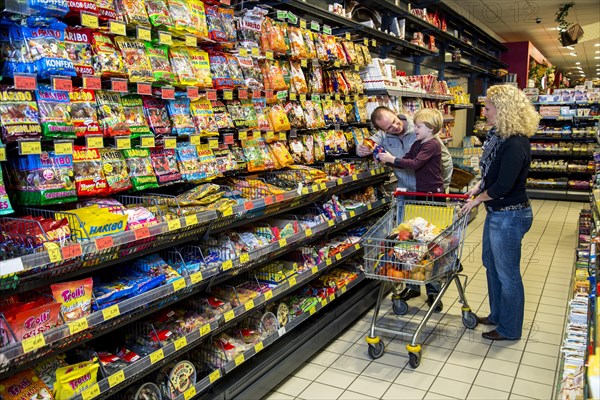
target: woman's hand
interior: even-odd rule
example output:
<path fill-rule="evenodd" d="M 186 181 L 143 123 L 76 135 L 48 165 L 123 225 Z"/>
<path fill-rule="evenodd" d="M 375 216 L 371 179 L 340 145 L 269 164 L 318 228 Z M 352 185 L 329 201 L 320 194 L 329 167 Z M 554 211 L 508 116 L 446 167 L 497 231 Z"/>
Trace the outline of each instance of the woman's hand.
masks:
<path fill-rule="evenodd" d="M 474 197 L 476 198 L 469 198 L 465 204 L 461 209 L 461 213 L 464 215 L 470 213 L 470 211 L 474 208 L 478 207 L 481 202 L 482 202 L 480 198 L 478 197 Z"/>
<path fill-rule="evenodd" d="M 363 157 L 371 155 L 373 152 L 369 147 L 363 144 L 359 144 L 357 147 L 357 155 L 361 157 Z"/>
<path fill-rule="evenodd" d="M 388 152 L 387 151 L 380 153 L 378 156 L 379 162 L 393 164 L 396 158 Z"/>

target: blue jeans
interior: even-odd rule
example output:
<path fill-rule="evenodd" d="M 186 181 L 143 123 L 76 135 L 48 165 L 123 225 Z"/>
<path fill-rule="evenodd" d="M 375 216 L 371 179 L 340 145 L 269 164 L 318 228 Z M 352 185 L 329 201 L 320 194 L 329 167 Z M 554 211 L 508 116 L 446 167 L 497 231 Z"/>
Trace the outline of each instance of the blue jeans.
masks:
<path fill-rule="evenodd" d="M 522 210 L 510 211 L 488 211 L 484 225 L 482 255 L 483 263 L 486 269 L 490 310 L 489 319 L 498 325 L 496 329 L 499 334 L 509 339 L 517 339 L 521 337 L 524 315 L 524 289 L 520 269 L 521 247 L 523 237 L 531 228 L 533 217 L 531 207 Z"/>

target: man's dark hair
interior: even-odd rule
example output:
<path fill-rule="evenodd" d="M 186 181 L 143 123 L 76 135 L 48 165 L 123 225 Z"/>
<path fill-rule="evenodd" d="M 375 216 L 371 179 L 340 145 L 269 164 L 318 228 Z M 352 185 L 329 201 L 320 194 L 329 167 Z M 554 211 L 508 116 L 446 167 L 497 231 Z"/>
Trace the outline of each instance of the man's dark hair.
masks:
<path fill-rule="evenodd" d="M 384 112 L 388 112 L 394 115 L 396 115 L 394 111 L 388 107 L 384 106 L 379 106 L 372 112 L 371 117 L 371 122 L 374 127 L 379 130 L 381 130 L 376 121 L 381 118 Z"/>

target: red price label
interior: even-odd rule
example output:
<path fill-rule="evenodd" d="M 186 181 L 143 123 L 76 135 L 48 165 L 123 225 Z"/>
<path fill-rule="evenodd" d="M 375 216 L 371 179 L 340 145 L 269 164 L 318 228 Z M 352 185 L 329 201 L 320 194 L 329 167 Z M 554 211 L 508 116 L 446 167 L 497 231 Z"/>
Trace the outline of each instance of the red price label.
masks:
<path fill-rule="evenodd" d="M 239 89 L 238 90 L 238 98 L 243 99 L 247 99 L 248 97 L 248 93 L 247 89 L 243 89 L 241 88 Z"/>
<path fill-rule="evenodd" d="M 269 205 L 273 203 L 273 196 L 268 196 L 264 198 L 265 205 Z"/>
<path fill-rule="evenodd" d="M 69 259 L 78 257 L 82 255 L 82 248 L 80 244 L 75 244 L 67 246 L 66 246 L 61 249 L 62 253 L 63 259 Z"/>
<path fill-rule="evenodd" d="M 254 205 L 252 201 L 248 201 L 244 203 L 244 209 L 246 210 L 250 210 L 254 208 Z"/>
<path fill-rule="evenodd" d="M 140 240 L 146 238 L 150 236 L 149 228 L 147 227 L 143 227 L 134 230 L 135 239 L 138 240 Z"/>
<path fill-rule="evenodd" d="M 23 90 L 36 90 L 37 88 L 37 83 L 36 76 L 34 75 L 14 75 L 14 85 L 16 89 Z"/>
<path fill-rule="evenodd" d="M 259 90 L 253 90 L 252 93 L 252 97 L 255 98 L 260 98 L 261 96 L 261 91 Z"/>
<path fill-rule="evenodd" d="M 224 134 L 223 139 L 224 144 L 232 144 L 234 143 L 234 139 L 233 135 L 225 135 Z"/>
<path fill-rule="evenodd" d="M 229 5 L 227 6 L 231 5 L 231 1 L 229 0 L 221 0 L 221 2 L 220 0 L 221 4 L 225 5 Z"/>
<path fill-rule="evenodd" d="M 73 86 L 72 85 L 72 80 L 69 78 L 53 78 L 52 81 L 52 85 L 54 90 L 61 91 L 72 91 Z"/>
<path fill-rule="evenodd" d="M 97 238 L 95 241 L 98 252 L 99 251 L 109 248 L 114 246 L 114 242 L 112 237 L 108 236 L 107 237 Z"/>
<path fill-rule="evenodd" d="M 199 96 L 199 91 L 197 87 L 188 87 L 187 90 L 187 97 L 191 99 L 197 99 Z"/>
<path fill-rule="evenodd" d="M 128 84 L 127 80 L 112 79 L 111 84 L 112 91 L 119 92 L 128 92 Z"/>
<path fill-rule="evenodd" d="M 164 99 L 174 99 L 175 97 L 175 89 L 173 88 L 163 87 L 161 90 L 161 97 Z"/>
<path fill-rule="evenodd" d="M 267 99 L 269 99 L 273 97 L 274 95 L 274 91 L 270 89 L 266 90 L 265 91 L 265 95 Z"/>
<path fill-rule="evenodd" d="M 283 194 L 279 194 L 275 196 L 276 201 L 279 202 L 280 202 L 284 200 L 284 196 Z"/>
<path fill-rule="evenodd" d="M 151 84 L 145 83 L 137 83 L 137 93 L 140 95 L 152 95 L 152 88 Z"/>
<path fill-rule="evenodd" d="M 101 78 L 100 77 L 90 76 L 84 76 L 83 79 L 83 86 L 85 89 L 94 90 L 101 90 L 102 88 Z"/>
<path fill-rule="evenodd" d="M 206 93 L 207 99 L 211 101 L 216 101 L 217 99 L 217 92 L 214 90 L 207 90 Z"/>

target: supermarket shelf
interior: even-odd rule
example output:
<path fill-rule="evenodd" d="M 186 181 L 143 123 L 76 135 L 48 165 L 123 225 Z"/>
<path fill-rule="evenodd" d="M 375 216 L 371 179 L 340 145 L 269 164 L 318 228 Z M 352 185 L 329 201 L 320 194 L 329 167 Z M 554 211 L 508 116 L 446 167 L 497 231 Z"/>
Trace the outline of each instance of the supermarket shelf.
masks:
<path fill-rule="evenodd" d="M 450 104 L 450 107 L 453 109 L 470 109 L 474 108 L 474 105 L 472 104 Z"/>
<path fill-rule="evenodd" d="M 597 139 L 595 137 L 583 136 L 585 137 L 580 137 L 569 135 L 553 136 L 539 135 L 535 135 L 531 137 L 530 136 L 530 140 L 544 140 L 567 141 L 575 141 L 589 143 L 595 143 Z"/>
<path fill-rule="evenodd" d="M 487 70 L 483 68 L 473 65 L 461 62 L 452 62 L 448 63 L 445 63 L 445 68 L 450 69 L 448 70 L 454 71 L 474 73 L 478 73 L 483 74 L 487 73 Z"/>
<path fill-rule="evenodd" d="M 562 188 L 552 189 L 527 188 L 527 193 L 530 198 L 535 199 L 555 200 L 578 201 L 584 202 L 589 201 L 589 197 L 590 191 L 574 191 L 576 190 Z"/>
<path fill-rule="evenodd" d="M 454 98 L 453 96 L 449 95 L 434 94 L 426 93 L 416 92 L 395 88 L 384 88 L 380 89 L 366 89 L 365 94 L 370 96 L 377 95 L 386 95 L 401 97 L 422 98 L 426 99 L 441 100 L 450 100 Z"/>
<path fill-rule="evenodd" d="M 595 174 L 595 171 L 566 171 L 552 170 L 530 169 L 530 173 L 547 174 L 560 175 L 564 176 L 575 175 L 587 175 L 587 176 Z"/>
<path fill-rule="evenodd" d="M 541 119 L 544 120 L 554 120 L 561 121 L 572 120 L 573 117 L 567 116 L 569 117 L 561 116 L 542 116 Z"/>
<path fill-rule="evenodd" d="M 556 102 L 532 102 L 533 105 L 596 105 L 600 104 L 598 101 L 590 101 L 584 100 L 586 101 L 582 101 Z"/>
<path fill-rule="evenodd" d="M 565 153 L 560 153 L 540 152 L 532 151 L 532 158 L 539 157 L 550 157 L 558 159 L 573 159 L 590 160 L 593 155 L 592 153 L 583 154 Z"/>

